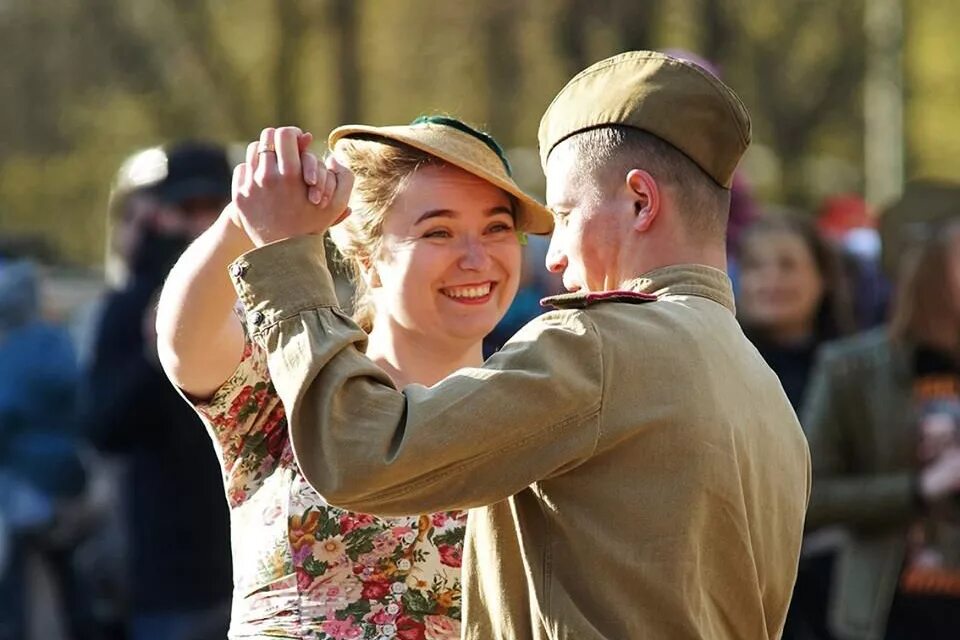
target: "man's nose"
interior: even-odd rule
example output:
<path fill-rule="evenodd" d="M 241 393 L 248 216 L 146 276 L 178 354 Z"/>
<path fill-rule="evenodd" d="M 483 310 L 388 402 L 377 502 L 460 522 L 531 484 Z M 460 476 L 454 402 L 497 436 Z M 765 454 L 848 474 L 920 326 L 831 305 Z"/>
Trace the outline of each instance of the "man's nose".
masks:
<path fill-rule="evenodd" d="M 567 258 L 560 246 L 559 234 L 555 232 L 551 237 L 545 261 L 547 270 L 553 273 L 561 273 L 567 268 Z"/>

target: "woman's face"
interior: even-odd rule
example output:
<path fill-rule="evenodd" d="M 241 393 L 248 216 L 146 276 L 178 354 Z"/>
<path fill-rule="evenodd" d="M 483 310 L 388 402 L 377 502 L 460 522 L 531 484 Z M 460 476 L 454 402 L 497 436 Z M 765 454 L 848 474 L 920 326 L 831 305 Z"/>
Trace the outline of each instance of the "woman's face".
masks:
<path fill-rule="evenodd" d="M 371 273 L 378 323 L 385 319 L 407 330 L 441 339 L 479 341 L 493 329 L 506 312 L 517 291 L 521 264 L 521 249 L 515 230 L 510 199 L 506 193 L 483 180 L 459 169 L 447 166 L 428 166 L 415 171 L 384 218 L 382 246 Z"/>
<path fill-rule="evenodd" d="M 747 325 L 772 333 L 801 337 L 812 331 L 817 311 L 823 297 L 825 284 L 816 264 L 815 258 L 804 239 L 798 234 L 786 230 L 755 233 L 748 236 L 742 248 L 740 270 L 740 292 L 737 303 L 741 317 Z"/>

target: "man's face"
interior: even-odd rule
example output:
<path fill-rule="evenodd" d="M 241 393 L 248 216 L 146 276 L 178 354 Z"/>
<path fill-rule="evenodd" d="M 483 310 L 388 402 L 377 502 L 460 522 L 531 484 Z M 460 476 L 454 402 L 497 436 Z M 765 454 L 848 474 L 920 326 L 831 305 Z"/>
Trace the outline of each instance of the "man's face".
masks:
<path fill-rule="evenodd" d="M 627 197 L 625 180 L 616 180 L 614 175 L 602 180 L 582 169 L 576 150 L 568 143 L 562 143 L 552 151 L 547 164 L 547 204 L 554 214 L 555 225 L 546 260 L 547 270 L 562 274 L 563 285 L 570 292 L 581 290 L 601 291 L 618 287 L 617 268 L 622 243 L 630 231 L 629 216 L 624 216 L 624 207 L 632 211 L 632 200 Z"/>

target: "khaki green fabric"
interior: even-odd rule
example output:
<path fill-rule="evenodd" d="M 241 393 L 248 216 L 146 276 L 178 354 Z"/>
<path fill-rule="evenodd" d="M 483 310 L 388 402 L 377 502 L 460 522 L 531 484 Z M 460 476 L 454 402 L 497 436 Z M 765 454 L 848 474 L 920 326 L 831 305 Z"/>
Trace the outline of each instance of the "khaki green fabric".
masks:
<path fill-rule="evenodd" d="M 751 140 L 751 125 L 748 113 L 738 96 L 717 78 L 696 64 L 651 51 L 632 51 L 599 62 L 579 73 L 556 96 L 541 120 L 538 137 L 542 164 L 546 170 L 548 156 L 557 144 L 577 132 L 605 125 L 624 125 L 643 130 L 660 138 L 683 152 L 721 186 L 730 189 L 736 167 Z"/>
<path fill-rule="evenodd" d="M 585 309 L 553 311 L 531 322 L 481 368 L 460 370 L 431 388 L 412 385 L 400 392 L 363 354 L 366 336 L 337 306 L 319 237 L 305 237 L 268 245 L 242 256 L 231 271 L 254 338 L 267 347 L 273 381 L 286 407 L 295 453 L 304 475 L 330 503 L 357 511 L 390 515 L 470 508 L 464 564 L 465 636 L 472 639 L 738 639 L 779 638 L 795 577 L 809 486 L 809 460 L 805 438 L 776 377 L 744 336 L 734 318 L 731 286 L 725 274 L 703 266 L 679 266 L 659 270 L 637 280 L 630 289 L 660 294 L 656 303 L 599 303 Z"/>

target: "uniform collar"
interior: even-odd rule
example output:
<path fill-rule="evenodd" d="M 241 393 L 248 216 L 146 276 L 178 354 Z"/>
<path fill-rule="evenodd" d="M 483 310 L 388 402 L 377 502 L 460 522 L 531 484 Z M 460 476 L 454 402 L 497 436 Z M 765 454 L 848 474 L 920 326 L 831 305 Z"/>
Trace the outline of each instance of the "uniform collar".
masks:
<path fill-rule="evenodd" d="M 665 267 L 651 271 L 627 283 L 624 289 L 599 292 L 584 291 L 553 296 L 541 300 L 541 305 L 559 308 L 584 308 L 599 302 L 619 302 L 640 304 L 671 296 L 697 296 L 712 300 L 724 306 L 735 314 L 735 308 L 732 287 L 730 280 L 726 273 L 715 268 L 693 264 L 684 264 Z"/>
<path fill-rule="evenodd" d="M 651 271 L 628 283 L 627 290 L 652 294 L 660 298 L 674 296 L 695 296 L 710 299 L 728 308 L 734 314 L 735 306 L 731 281 L 724 271 L 703 265 L 691 264 L 683 264 L 664 267 Z"/>

